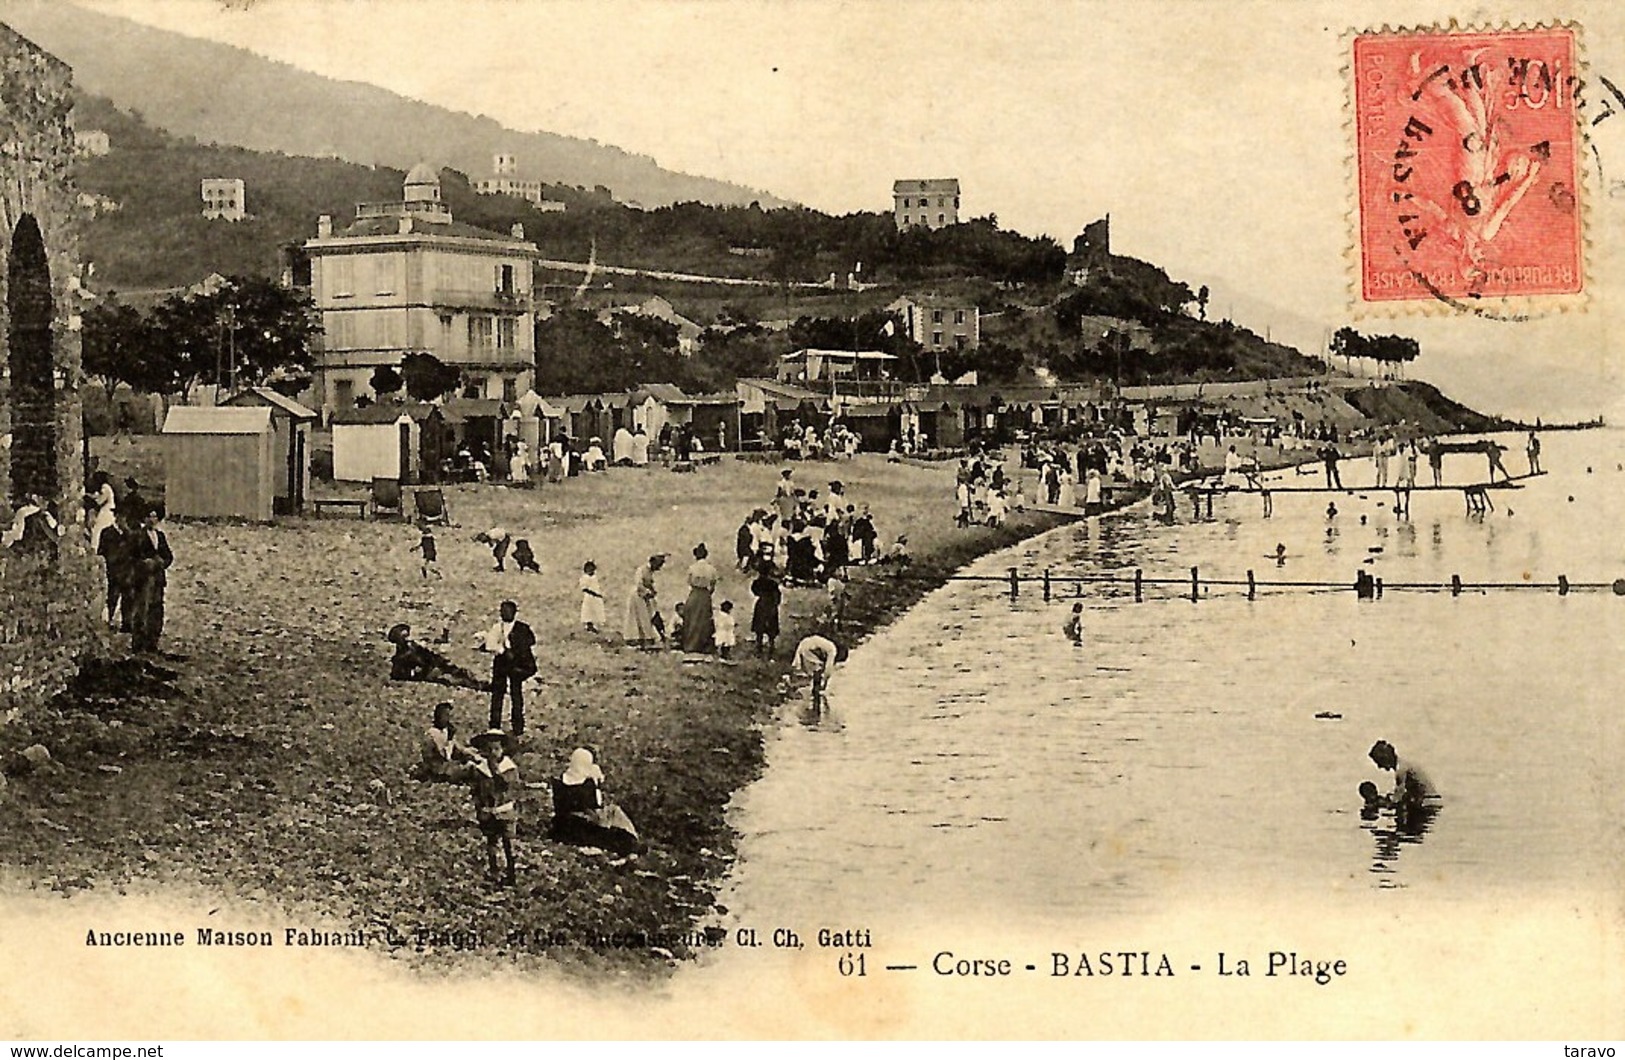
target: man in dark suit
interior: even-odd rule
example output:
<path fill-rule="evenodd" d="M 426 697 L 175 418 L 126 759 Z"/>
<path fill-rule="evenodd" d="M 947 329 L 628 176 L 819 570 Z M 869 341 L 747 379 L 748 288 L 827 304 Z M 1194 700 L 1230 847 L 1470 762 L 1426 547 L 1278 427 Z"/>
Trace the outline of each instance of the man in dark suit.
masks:
<path fill-rule="evenodd" d="M 157 527 L 163 513 L 160 508 L 150 507 L 142 513 L 140 526 L 135 530 L 127 547 L 128 577 L 132 579 L 134 590 L 134 612 L 132 616 L 132 648 L 139 653 L 157 653 L 164 620 L 164 596 L 167 583 L 167 570 L 174 560 L 165 533 Z"/>
<path fill-rule="evenodd" d="M 538 671 L 534 655 L 535 637 L 529 625 L 517 619 L 517 604 L 510 599 L 500 604 L 500 621 L 486 632 L 484 648 L 494 654 L 492 671 L 490 729 L 501 729 L 504 694 L 511 700 L 512 733 L 516 738 L 524 733 L 524 721 L 522 683 Z"/>

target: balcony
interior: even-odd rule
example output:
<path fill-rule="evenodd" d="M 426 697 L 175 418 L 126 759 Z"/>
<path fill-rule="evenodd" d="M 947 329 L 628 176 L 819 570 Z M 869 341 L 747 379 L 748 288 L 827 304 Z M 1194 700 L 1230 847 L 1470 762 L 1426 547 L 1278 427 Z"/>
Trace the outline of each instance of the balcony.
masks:
<path fill-rule="evenodd" d="M 530 292 L 494 289 L 475 290 L 469 289 L 441 289 L 429 292 L 429 301 L 436 306 L 476 309 L 517 314 L 529 312 L 533 309 Z"/>
<path fill-rule="evenodd" d="M 427 220 L 438 223 L 451 221 L 450 209 L 445 203 L 437 201 L 417 201 L 413 202 L 394 201 L 357 204 L 356 215 L 357 220 L 388 217 L 422 216 Z"/>
<path fill-rule="evenodd" d="M 897 380 L 858 380 L 836 379 L 802 384 L 811 390 L 828 393 L 852 403 L 885 403 L 905 400 L 907 385 Z"/>

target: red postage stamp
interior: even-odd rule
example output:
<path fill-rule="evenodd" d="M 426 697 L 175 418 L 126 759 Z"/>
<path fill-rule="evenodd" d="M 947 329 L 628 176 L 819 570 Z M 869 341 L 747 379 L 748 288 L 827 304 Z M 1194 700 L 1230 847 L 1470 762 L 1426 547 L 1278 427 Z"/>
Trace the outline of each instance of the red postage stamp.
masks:
<path fill-rule="evenodd" d="M 1581 127 L 1578 117 L 1577 43 L 1572 27 L 1478 32 L 1435 30 L 1361 33 L 1353 40 L 1353 62 L 1361 302 L 1384 303 L 1432 299 L 1469 309 L 1485 300 L 1580 294 L 1585 290 L 1583 212 L 1580 201 Z"/>

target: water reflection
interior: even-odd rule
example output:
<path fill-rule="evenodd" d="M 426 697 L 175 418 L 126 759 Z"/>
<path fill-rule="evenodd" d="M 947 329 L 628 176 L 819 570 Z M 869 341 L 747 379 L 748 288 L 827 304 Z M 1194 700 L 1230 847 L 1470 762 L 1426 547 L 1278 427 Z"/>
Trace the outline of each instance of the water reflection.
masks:
<path fill-rule="evenodd" d="M 1408 845 L 1420 845 L 1425 837 L 1432 829 L 1441 807 L 1436 801 L 1417 804 L 1405 804 L 1391 808 L 1368 805 L 1361 810 L 1362 826 L 1372 837 L 1374 844 L 1374 859 L 1369 871 L 1381 877 L 1377 884 L 1380 888 L 1403 886 L 1397 879 L 1398 871 L 1397 863 L 1402 849 Z"/>

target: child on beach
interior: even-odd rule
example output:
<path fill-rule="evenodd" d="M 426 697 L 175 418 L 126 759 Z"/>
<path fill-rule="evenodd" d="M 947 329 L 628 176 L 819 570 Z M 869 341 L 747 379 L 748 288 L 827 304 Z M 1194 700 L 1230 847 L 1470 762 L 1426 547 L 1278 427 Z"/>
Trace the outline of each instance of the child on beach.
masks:
<path fill-rule="evenodd" d="M 731 601 L 723 600 L 713 617 L 714 631 L 714 641 L 719 659 L 725 662 L 731 661 L 732 652 L 736 642 L 736 623 L 733 613 L 734 607 Z"/>
<path fill-rule="evenodd" d="M 596 563 L 590 560 L 584 563 L 578 587 L 582 597 L 580 611 L 580 620 L 587 632 L 597 634 L 599 625 L 606 622 L 604 597 L 596 573 Z"/>
<path fill-rule="evenodd" d="M 1063 628 L 1064 635 L 1076 646 L 1081 646 L 1083 639 L 1083 603 L 1076 603 L 1069 618 Z"/>
<path fill-rule="evenodd" d="M 1008 511 L 1008 505 L 1003 492 L 995 489 L 990 494 L 987 504 L 987 525 L 996 528 L 1003 525 Z"/>
<path fill-rule="evenodd" d="M 893 565 L 897 568 L 896 573 L 901 574 L 903 569 L 911 563 L 911 558 L 908 548 L 908 539 L 906 534 L 900 534 L 892 547 L 885 556 L 883 562 Z"/>
<path fill-rule="evenodd" d="M 540 574 L 541 570 L 527 539 L 519 539 L 514 542 L 512 556 L 520 571 Z"/>
<path fill-rule="evenodd" d="M 432 575 L 437 579 L 444 578 L 437 565 L 437 546 L 431 527 L 425 522 L 420 525 L 420 542 L 411 550 L 421 552 L 420 574 L 425 581 Z"/>
<path fill-rule="evenodd" d="M 825 587 L 828 596 L 827 613 L 827 625 L 832 630 L 839 630 L 844 623 L 848 596 L 848 576 L 844 569 L 838 569 L 832 572 Z"/>
<path fill-rule="evenodd" d="M 470 741 L 483 757 L 472 766 L 472 787 L 478 824 L 486 839 L 487 869 L 489 877 L 508 887 L 515 883 L 515 861 L 513 847 L 518 816 L 517 796 L 522 787 L 517 765 L 507 753 L 508 736 L 501 729 L 492 729 L 478 735 Z M 505 872 L 498 875 L 497 853 L 499 845 L 504 856 Z"/>

